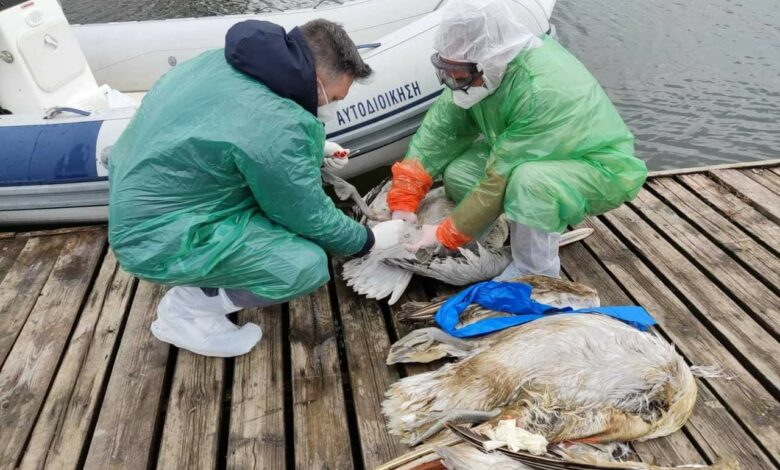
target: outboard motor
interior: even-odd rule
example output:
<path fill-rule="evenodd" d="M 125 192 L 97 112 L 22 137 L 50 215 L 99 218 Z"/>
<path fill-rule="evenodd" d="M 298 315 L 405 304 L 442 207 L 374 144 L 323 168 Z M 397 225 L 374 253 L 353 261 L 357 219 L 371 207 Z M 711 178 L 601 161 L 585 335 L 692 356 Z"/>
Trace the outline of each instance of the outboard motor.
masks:
<path fill-rule="evenodd" d="M 98 86 L 81 49 L 57 0 L 0 0 L 0 106 L 16 114 L 42 114 L 53 107 L 82 105 L 93 109 L 103 107 L 101 100 L 105 100 L 100 93 Z"/>

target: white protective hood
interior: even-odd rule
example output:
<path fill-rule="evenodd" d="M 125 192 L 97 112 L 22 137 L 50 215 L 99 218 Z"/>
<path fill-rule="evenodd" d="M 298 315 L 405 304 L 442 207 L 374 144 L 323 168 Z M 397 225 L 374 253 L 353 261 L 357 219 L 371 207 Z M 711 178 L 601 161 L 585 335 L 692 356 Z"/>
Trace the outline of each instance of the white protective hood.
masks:
<path fill-rule="evenodd" d="M 508 64 L 522 51 L 541 46 L 541 40 L 532 34 L 527 27 L 518 20 L 507 0 L 449 0 L 443 8 L 441 25 L 436 35 L 434 46 L 441 57 L 453 61 L 477 63 L 480 70 L 484 71 L 484 78 L 487 88 L 492 92 L 496 90 L 500 84 Z"/>

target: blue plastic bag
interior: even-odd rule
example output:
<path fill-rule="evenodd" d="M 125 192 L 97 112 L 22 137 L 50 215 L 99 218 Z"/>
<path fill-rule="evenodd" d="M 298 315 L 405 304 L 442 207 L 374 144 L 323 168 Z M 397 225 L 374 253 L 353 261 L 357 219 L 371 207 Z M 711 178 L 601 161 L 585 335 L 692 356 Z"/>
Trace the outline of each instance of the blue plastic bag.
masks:
<path fill-rule="evenodd" d="M 570 307 L 559 308 L 539 303 L 531 299 L 531 285 L 521 283 L 488 281 L 476 284 L 462 291 L 445 302 L 436 314 L 435 319 L 440 328 L 455 337 L 471 337 L 487 334 L 532 321 L 548 315 L 556 314 L 600 313 L 622 321 L 640 330 L 644 331 L 657 322 L 644 308 L 635 306 L 598 307 L 574 310 Z M 473 302 L 485 308 L 515 314 L 507 317 L 484 319 L 460 328 L 455 328 L 460 320 L 460 314 Z"/>

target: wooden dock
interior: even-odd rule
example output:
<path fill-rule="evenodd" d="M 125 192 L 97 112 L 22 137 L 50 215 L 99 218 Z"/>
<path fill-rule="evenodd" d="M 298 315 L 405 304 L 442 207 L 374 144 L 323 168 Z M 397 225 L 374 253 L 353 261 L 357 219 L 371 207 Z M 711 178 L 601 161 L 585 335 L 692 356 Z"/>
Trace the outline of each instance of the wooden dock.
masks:
<path fill-rule="evenodd" d="M 238 313 L 239 324 L 250 320 L 262 326 L 264 338 L 247 356 L 227 360 L 199 357 L 157 341 L 148 331 L 164 287 L 137 280 L 121 270 L 107 245 L 105 226 L 48 231 L 0 234 L 0 468 L 251 469 L 333 469 L 372 468 L 409 450 L 387 433 L 379 407 L 387 387 L 401 377 L 427 370 L 432 366 L 385 366 L 384 361 L 390 344 L 410 330 L 392 319 L 396 307 L 356 296 L 338 277 L 313 294 L 281 306 Z M 639 459 L 666 465 L 713 462 L 734 455 L 744 469 L 777 469 L 780 457 L 780 162 L 653 175 L 635 202 L 584 223 L 597 231 L 587 241 L 562 249 L 564 276 L 597 288 L 605 305 L 643 304 L 659 321 L 658 333 L 671 341 L 691 364 L 720 366 L 729 378 L 700 380 L 698 406 L 684 429 L 667 438 L 633 445 Z M 454 288 L 417 278 L 400 303 L 455 292 Z M 332 273 L 339 273 L 342 260 L 332 260 Z"/>

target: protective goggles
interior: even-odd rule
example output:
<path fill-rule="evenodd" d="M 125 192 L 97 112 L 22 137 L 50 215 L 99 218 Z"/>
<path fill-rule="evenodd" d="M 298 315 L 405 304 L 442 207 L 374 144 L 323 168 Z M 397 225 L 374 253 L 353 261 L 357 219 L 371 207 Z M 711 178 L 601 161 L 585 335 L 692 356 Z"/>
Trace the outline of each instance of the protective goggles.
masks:
<path fill-rule="evenodd" d="M 483 76 L 483 72 L 477 69 L 477 64 L 471 63 L 457 63 L 446 62 L 438 53 L 434 53 L 431 57 L 431 61 L 434 66 L 440 83 L 453 90 L 468 90 L 476 80 Z"/>

